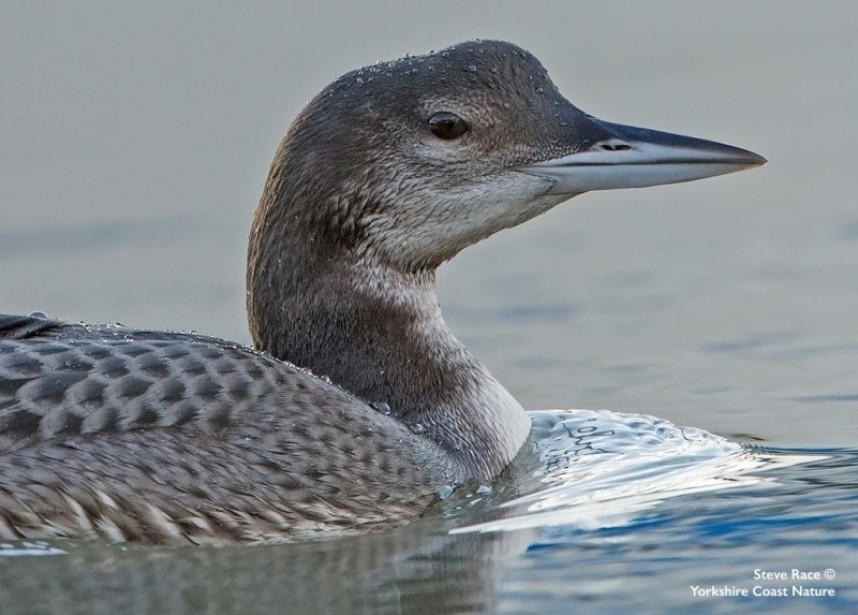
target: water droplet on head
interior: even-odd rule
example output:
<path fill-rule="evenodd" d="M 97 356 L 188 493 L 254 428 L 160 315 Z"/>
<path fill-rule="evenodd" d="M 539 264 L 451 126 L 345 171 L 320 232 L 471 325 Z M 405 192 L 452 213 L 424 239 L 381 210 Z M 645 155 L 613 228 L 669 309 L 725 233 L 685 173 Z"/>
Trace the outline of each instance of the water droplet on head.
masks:
<path fill-rule="evenodd" d="M 477 72 L 477 66 L 475 65 L 469 65 L 468 67 L 468 71 L 475 73 Z"/>
<path fill-rule="evenodd" d="M 426 429 L 425 426 L 420 423 L 416 423 L 409 426 L 411 431 L 414 433 L 419 435 L 425 433 Z"/>
<path fill-rule="evenodd" d="M 389 416 L 392 412 L 389 404 L 383 401 L 374 402 L 370 403 L 370 406 L 377 411 L 385 415 Z"/>

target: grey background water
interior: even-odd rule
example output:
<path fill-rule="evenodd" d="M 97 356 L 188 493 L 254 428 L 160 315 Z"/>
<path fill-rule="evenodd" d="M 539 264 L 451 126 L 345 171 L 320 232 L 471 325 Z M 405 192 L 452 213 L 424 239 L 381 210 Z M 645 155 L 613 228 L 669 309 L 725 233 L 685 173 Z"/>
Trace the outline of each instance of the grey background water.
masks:
<path fill-rule="evenodd" d="M 856 73 L 858 3 L 777 2 L 669 2 L 293 3 L 11 3 L 4 6 L 0 35 L 0 310 L 16 312 L 39 310 L 74 320 L 117 321 L 140 327 L 190 329 L 246 342 L 243 279 L 245 244 L 250 218 L 279 137 L 303 104 L 331 79 L 359 65 L 477 37 L 509 39 L 534 52 L 573 103 L 605 119 L 712 138 L 762 152 L 771 162 L 758 171 L 686 185 L 587 195 L 465 252 L 440 272 L 440 299 L 451 328 L 527 408 L 585 407 L 654 414 L 684 424 L 788 447 L 851 447 L 858 438 L 858 172 L 858 79 Z M 678 608 L 688 599 L 688 582 L 747 582 L 751 570 L 775 558 L 791 567 L 810 561 L 839 569 L 856 569 L 855 540 L 840 520 L 816 529 L 808 548 L 787 521 L 793 544 L 743 529 L 731 551 L 712 551 L 717 540 L 673 546 L 638 570 L 636 554 L 683 534 L 641 528 L 632 555 L 608 540 L 581 539 L 576 549 L 538 547 L 555 543 L 540 532 L 440 540 L 430 520 L 384 536 L 288 547 L 232 551 L 79 551 L 63 562 L 5 561 L 7 600 L 38 594 L 43 608 L 95 604 L 103 611 L 155 612 L 164 608 L 308 610 L 315 606 L 402 610 L 434 604 L 461 610 L 538 611 Z M 706 509 L 678 508 L 674 518 L 701 527 L 717 513 L 753 517 L 753 493 Z M 828 512 L 855 498 L 854 474 L 820 463 L 813 480 L 838 494 Z M 806 474 L 786 475 L 782 506 L 805 504 L 829 492 L 807 493 Z M 690 603 L 693 610 L 729 610 L 739 603 L 716 601 Z M 801 612 L 834 608 L 832 602 L 786 603 Z M 757 601 L 754 608 L 785 607 Z"/>

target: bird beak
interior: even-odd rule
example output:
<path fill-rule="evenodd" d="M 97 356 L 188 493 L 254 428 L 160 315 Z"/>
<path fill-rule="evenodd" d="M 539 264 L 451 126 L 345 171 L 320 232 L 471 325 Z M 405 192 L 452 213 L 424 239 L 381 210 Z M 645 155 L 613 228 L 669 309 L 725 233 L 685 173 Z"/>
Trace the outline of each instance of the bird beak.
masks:
<path fill-rule="evenodd" d="M 606 122 L 588 116 L 584 121 L 593 123 L 586 132 L 605 135 L 586 149 L 561 157 L 521 167 L 519 171 L 551 179 L 554 183 L 549 192 L 559 194 L 579 194 L 587 191 L 645 187 L 684 182 L 731 173 L 758 166 L 767 162 L 766 158 L 747 150 L 698 138 Z"/>

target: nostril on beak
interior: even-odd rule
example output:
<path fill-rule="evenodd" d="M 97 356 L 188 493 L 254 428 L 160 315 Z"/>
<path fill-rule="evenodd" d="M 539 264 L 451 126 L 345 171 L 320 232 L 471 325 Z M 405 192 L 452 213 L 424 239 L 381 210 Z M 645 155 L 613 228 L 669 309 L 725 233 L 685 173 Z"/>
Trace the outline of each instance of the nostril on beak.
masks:
<path fill-rule="evenodd" d="M 623 151 L 632 150 L 631 146 L 627 143 L 619 140 L 611 140 L 597 143 L 590 149 L 596 149 L 606 151 Z"/>

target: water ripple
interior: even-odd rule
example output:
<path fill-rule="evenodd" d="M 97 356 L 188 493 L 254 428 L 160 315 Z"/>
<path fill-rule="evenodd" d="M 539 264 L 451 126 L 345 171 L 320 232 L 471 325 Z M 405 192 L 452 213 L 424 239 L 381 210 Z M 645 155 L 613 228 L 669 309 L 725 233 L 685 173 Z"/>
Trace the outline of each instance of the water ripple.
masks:
<path fill-rule="evenodd" d="M 530 477 L 517 486 L 519 495 L 501 504 L 488 513 L 500 517 L 453 529 L 452 534 L 513 531 L 529 528 L 569 526 L 584 530 L 593 530 L 631 525 L 645 512 L 671 498 L 744 487 L 773 485 L 776 479 L 765 474 L 771 470 L 828 458 L 820 454 L 787 454 L 750 448 L 696 428 L 682 427 L 652 416 L 585 410 L 532 412 L 534 426 L 533 451 L 539 462 Z"/>

